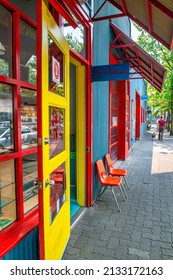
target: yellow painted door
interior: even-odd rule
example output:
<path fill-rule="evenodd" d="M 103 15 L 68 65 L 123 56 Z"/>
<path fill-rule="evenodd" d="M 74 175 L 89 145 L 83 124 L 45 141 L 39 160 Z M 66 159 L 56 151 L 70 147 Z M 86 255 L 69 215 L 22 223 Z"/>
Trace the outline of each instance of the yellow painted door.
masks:
<path fill-rule="evenodd" d="M 41 213 L 42 233 L 43 249 L 44 259 L 61 259 L 70 234 L 70 203 L 69 150 L 70 152 L 69 143 L 69 47 L 60 30 L 43 1 L 42 2 L 42 87 L 42 145 L 42 178 L 43 182 L 42 199 L 41 203 L 43 208 Z"/>

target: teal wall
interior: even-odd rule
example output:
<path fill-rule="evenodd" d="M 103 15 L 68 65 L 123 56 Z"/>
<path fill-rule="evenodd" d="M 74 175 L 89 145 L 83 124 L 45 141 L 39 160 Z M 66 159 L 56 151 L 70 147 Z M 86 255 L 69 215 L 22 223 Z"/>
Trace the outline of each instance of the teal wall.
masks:
<path fill-rule="evenodd" d="M 0 260 L 39 260 L 39 243 L 38 228 L 36 228 L 29 234 L 20 242 L 10 251 Z"/>
<path fill-rule="evenodd" d="M 95 163 L 100 158 L 104 159 L 104 155 L 108 153 L 109 135 L 109 82 L 94 82 L 93 85 L 93 147 L 93 197 L 95 201 L 98 191 L 100 187 L 98 181 Z M 104 65 L 109 65 L 109 49 L 110 43 L 115 36 L 110 24 L 109 20 L 102 20 L 104 21 L 95 22 L 93 32 L 93 66 Z M 130 27 L 128 17 L 111 20 L 120 28 L 127 34 L 130 34 Z M 112 5 L 105 5 L 104 9 L 99 14 L 98 16 L 112 14 Z M 99 8 L 103 1 L 99 0 L 94 2 L 94 12 Z M 115 14 L 116 9 L 113 10 Z"/>

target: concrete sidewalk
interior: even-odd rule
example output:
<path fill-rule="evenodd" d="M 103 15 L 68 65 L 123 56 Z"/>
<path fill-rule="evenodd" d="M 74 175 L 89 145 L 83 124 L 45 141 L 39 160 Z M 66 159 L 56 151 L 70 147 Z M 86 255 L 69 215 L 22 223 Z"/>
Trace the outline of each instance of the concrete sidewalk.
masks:
<path fill-rule="evenodd" d="M 64 254 L 64 259 L 76 260 L 85 259 L 95 259 L 99 260 L 104 259 L 122 259 L 126 260 L 133 259 L 148 260 L 146 259 L 160 260 L 165 259 L 169 260 L 173 259 L 173 138 L 167 134 L 164 135 L 164 140 L 161 142 L 157 140 L 152 141 L 151 131 L 145 134 L 141 140 L 136 142 L 134 149 L 129 156 L 126 161 L 121 162 L 120 167 L 128 169 L 128 174 L 127 178 L 130 189 L 127 190 L 128 198 L 124 202 L 117 188 L 116 193 L 121 209 L 119 213 L 110 190 L 106 190 L 99 200 L 97 200 L 93 207 L 89 208 L 72 230 L 69 242 Z"/>

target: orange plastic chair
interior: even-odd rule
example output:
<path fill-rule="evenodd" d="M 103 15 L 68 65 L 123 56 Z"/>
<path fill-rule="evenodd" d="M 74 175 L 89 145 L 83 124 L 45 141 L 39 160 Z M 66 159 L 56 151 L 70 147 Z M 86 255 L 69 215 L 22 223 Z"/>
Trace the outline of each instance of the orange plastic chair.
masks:
<path fill-rule="evenodd" d="M 124 200 L 125 200 L 125 196 L 124 195 L 121 187 L 122 179 L 123 178 L 118 178 L 112 177 L 106 174 L 106 172 L 102 159 L 101 159 L 96 162 L 96 163 L 98 175 L 98 179 L 101 185 L 103 186 L 99 194 L 99 197 L 103 194 L 107 187 L 111 187 L 111 190 L 117 206 L 119 210 L 120 212 L 121 210 L 118 202 L 114 191 L 114 187 L 119 187 Z"/>
<path fill-rule="evenodd" d="M 127 170 L 125 169 L 117 169 L 113 167 L 111 159 L 109 154 L 108 154 L 104 157 L 106 157 L 106 161 L 108 169 L 108 174 L 112 176 L 114 176 L 123 177 L 125 184 L 126 188 L 129 189 L 127 181 L 125 176 L 127 175 Z M 125 189 L 124 190 L 125 192 Z M 127 197 L 127 194 L 126 195 Z"/>

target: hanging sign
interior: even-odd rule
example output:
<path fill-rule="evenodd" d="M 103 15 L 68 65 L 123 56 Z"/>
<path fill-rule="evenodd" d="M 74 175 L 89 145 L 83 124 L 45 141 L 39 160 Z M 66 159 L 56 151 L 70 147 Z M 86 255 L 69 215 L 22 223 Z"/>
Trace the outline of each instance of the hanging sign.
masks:
<path fill-rule="evenodd" d="M 148 96 L 146 95 L 141 95 L 141 100 L 146 101 L 148 100 Z"/>
<path fill-rule="evenodd" d="M 59 84 L 60 82 L 60 64 L 52 55 L 52 81 Z"/>
<path fill-rule="evenodd" d="M 123 80 L 128 80 L 129 78 L 129 64 L 110 64 L 112 65 L 107 65 L 93 66 L 92 69 L 92 82 L 101 81 L 106 81 Z"/>

